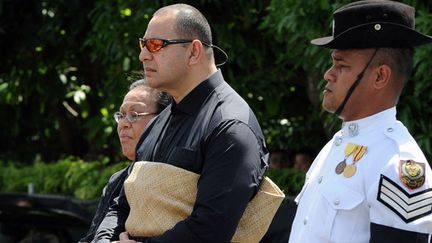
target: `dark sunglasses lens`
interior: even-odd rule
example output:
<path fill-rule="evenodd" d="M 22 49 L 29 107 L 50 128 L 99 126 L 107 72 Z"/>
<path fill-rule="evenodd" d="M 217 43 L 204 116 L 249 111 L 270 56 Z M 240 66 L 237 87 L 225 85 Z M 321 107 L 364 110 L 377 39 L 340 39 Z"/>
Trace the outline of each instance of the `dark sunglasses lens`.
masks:
<path fill-rule="evenodd" d="M 160 50 L 163 46 L 164 43 L 163 40 L 157 39 L 149 39 L 147 40 L 146 41 L 146 45 L 147 49 L 151 52 L 156 52 Z"/>

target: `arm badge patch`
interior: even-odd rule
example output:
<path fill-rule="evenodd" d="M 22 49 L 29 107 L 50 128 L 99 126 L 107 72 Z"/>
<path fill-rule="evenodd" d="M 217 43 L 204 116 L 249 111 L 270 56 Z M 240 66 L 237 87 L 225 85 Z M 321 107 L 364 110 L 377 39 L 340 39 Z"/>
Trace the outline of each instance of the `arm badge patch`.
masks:
<path fill-rule="evenodd" d="M 421 187 L 424 184 L 425 180 L 425 164 L 423 163 L 419 163 L 412 160 L 401 160 L 400 163 L 400 178 L 401 182 L 411 190 Z"/>

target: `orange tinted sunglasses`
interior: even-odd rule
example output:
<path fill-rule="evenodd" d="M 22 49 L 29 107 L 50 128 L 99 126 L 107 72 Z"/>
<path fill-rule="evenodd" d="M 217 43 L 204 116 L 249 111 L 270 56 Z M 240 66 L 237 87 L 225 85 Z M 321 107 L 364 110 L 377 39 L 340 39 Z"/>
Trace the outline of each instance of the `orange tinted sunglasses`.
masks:
<path fill-rule="evenodd" d="M 149 52 L 154 53 L 169 45 L 173 44 L 177 44 L 188 43 L 192 42 L 194 40 L 180 39 L 170 39 L 172 40 L 167 39 L 151 38 L 149 39 L 139 38 L 139 45 L 142 50 L 145 46 Z"/>

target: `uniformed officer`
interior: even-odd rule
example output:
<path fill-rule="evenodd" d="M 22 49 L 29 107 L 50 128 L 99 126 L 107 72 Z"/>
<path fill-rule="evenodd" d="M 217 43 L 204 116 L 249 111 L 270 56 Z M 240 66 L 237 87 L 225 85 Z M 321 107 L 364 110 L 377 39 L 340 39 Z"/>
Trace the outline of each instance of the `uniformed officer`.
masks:
<path fill-rule="evenodd" d="M 432 42 L 432 38 L 414 30 L 415 8 L 398 2 L 378 0 L 368 0 L 351 3 L 334 12 L 333 35 L 313 40 L 311 44 L 334 49 L 331 56 L 333 64 L 324 76 L 326 83 L 322 105 L 324 109 L 335 114 L 343 120 L 342 127 L 319 153 L 307 174 L 305 184 L 301 192 L 297 197 L 298 209 L 293 223 L 289 243 L 320 242 L 429 242 L 432 231 L 432 172 L 429 164 L 416 142 L 402 123 L 396 119 L 396 105 L 404 85 L 411 72 L 413 56 L 413 47 Z"/>

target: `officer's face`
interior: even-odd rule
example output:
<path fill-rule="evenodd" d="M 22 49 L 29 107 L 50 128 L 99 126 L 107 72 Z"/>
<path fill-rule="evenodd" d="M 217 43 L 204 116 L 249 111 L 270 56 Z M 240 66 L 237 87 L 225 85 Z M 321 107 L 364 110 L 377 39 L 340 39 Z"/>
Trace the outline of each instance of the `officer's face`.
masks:
<path fill-rule="evenodd" d="M 374 50 L 368 49 L 335 49 L 331 55 L 333 64 L 327 71 L 323 78 L 328 82 L 323 92 L 323 100 L 322 105 L 324 109 L 332 113 L 336 111 L 343 101 L 349 89 L 356 79 L 359 73 L 363 70 L 372 54 Z M 367 70 L 364 74 L 363 78 L 349 99 L 340 117 L 346 121 L 361 118 L 364 113 L 364 109 L 368 104 L 367 100 L 369 92 L 368 87 L 369 87 L 368 80 L 370 72 Z"/>

